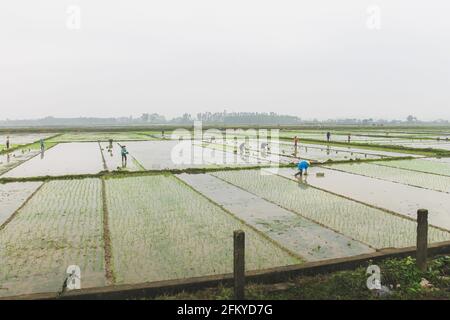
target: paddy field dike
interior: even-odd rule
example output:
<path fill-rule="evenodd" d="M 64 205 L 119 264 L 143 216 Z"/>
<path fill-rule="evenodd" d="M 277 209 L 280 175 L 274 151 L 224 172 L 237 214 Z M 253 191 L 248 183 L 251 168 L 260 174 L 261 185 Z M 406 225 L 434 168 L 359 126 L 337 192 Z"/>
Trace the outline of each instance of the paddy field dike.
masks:
<path fill-rule="evenodd" d="M 108 130 L 98 131 L 62 130 L 58 132 L 0 132 L 0 298 L 37 293 L 59 293 L 64 291 L 68 266 L 79 266 L 81 288 L 107 287 L 113 285 L 134 284 L 226 274 L 233 271 L 233 230 L 244 230 L 246 239 L 246 270 L 253 271 L 369 254 L 388 248 L 407 248 L 416 244 L 416 211 L 422 207 L 429 210 L 428 242 L 435 244 L 450 240 L 450 128 L 333 128 L 330 141 L 325 138 L 327 130 L 314 128 L 282 129 L 273 136 L 253 135 L 243 130 L 225 134 L 203 132 L 200 136 L 189 133 L 180 136 L 171 130 Z M 296 163 L 303 159 L 311 162 L 308 174 L 296 179 Z M 122 156 L 123 146 L 127 150 L 126 163 Z M 10 141 L 10 149 L 4 145 L 7 135 Z"/>

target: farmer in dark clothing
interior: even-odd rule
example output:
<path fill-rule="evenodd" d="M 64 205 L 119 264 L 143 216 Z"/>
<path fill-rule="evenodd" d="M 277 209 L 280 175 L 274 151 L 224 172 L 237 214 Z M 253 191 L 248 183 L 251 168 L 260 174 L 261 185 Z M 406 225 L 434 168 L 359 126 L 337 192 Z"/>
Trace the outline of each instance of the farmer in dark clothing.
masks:
<path fill-rule="evenodd" d="M 327 142 L 329 142 L 331 137 L 331 133 L 328 131 L 326 134 Z"/>
<path fill-rule="evenodd" d="M 42 154 L 45 150 L 45 146 L 44 141 L 43 139 L 40 139 L 40 149 Z"/>
<path fill-rule="evenodd" d="M 348 134 L 348 143 L 352 142 L 351 141 L 351 134 Z"/>
<path fill-rule="evenodd" d="M 9 149 L 10 144 L 9 137 L 10 136 L 7 136 L 6 145 L 6 149 Z"/>
<path fill-rule="evenodd" d="M 245 147 L 245 143 L 241 143 L 239 147 L 241 155 L 243 152 L 244 154 Z"/>
<path fill-rule="evenodd" d="M 127 157 L 128 151 L 126 150 L 126 146 L 122 145 L 121 148 L 122 164 L 123 167 L 126 167 L 127 163 Z"/>

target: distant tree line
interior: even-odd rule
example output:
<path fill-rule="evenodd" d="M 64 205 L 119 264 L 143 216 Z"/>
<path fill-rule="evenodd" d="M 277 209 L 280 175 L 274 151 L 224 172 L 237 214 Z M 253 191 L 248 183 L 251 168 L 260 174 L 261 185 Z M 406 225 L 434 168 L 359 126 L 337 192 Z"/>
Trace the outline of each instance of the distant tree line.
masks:
<path fill-rule="evenodd" d="M 159 125 L 182 124 L 191 124 L 198 119 L 206 124 L 245 125 L 294 125 L 303 124 L 326 125 L 378 125 L 401 124 L 440 124 L 445 125 L 449 124 L 449 120 L 422 121 L 418 120 L 415 116 L 409 115 L 403 120 L 396 120 L 374 119 L 370 118 L 364 119 L 329 119 L 324 121 L 320 121 L 316 119 L 306 120 L 290 115 L 282 115 L 272 112 L 268 113 L 260 112 L 224 112 L 205 112 L 192 115 L 186 112 L 180 116 L 168 119 L 164 116 L 157 113 L 144 113 L 139 117 L 98 118 L 94 117 L 63 118 L 49 117 L 33 120 L 6 120 L 0 121 L 0 127 L 48 126 L 97 126 L 120 125 L 141 125 L 150 124 Z"/>
<path fill-rule="evenodd" d="M 287 115 L 280 115 L 273 112 L 269 113 L 247 112 L 235 112 L 229 113 L 225 111 L 223 112 L 218 112 L 212 113 L 210 112 L 198 113 L 194 116 L 188 113 L 182 115 L 169 120 L 166 120 L 164 116 L 155 113 L 151 114 L 145 113 L 139 118 L 143 123 L 160 124 L 187 124 L 192 123 L 196 120 L 211 124 L 280 124 L 293 125 L 302 123 L 302 121 L 299 117 Z"/>

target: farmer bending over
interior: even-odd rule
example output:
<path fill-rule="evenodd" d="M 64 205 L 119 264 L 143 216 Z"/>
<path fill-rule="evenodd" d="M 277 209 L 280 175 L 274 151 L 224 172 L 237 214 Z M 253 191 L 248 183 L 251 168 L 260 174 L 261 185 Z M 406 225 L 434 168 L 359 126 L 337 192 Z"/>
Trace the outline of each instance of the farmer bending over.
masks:
<path fill-rule="evenodd" d="M 295 177 L 302 176 L 303 174 L 303 169 L 305 172 L 305 177 L 307 174 L 307 170 L 310 165 L 310 162 L 306 160 L 302 160 L 298 162 L 297 167 L 299 171 L 294 175 Z"/>

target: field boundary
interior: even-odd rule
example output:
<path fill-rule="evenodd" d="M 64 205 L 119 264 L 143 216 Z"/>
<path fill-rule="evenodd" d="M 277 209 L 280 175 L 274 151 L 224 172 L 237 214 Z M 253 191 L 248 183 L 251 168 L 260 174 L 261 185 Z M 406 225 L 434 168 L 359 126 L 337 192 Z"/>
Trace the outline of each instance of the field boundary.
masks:
<path fill-rule="evenodd" d="M 105 179 L 101 178 L 102 190 L 102 195 L 103 227 L 103 237 L 105 257 L 105 274 L 106 280 L 108 284 L 115 284 L 115 276 L 113 268 L 112 246 L 111 241 L 111 236 L 109 226 L 109 213 L 106 194 L 106 184 Z"/>
<path fill-rule="evenodd" d="M 5 221 L 0 225 L 0 231 L 4 229 L 19 213 L 28 203 L 42 188 L 46 183 L 47 182 L 42 182 L 24 201 Z"/>
<path fill-rule="evenodd" d="M 354 199 L 348 196 L 343 195 L 323 188 L 308 184 L 309 187 L 315 189 L 343 198 L 347 200 L 351 201 L 379 210 L 383 211 L 388 214 L 395 216 L 399 218 L 409 220 L 414 222 L 418 221 L 414 217 L 405 215 L 386 208 L 380 207 L 379 206 L 364 202 L 360 200 Z M 444 232 L 450 233 L 450 230 L 430 223 L 430 226 Z M 285 176 L 281 175 L 277 173 L 271 173 L 279 177 L 295 182 L 295 181 Z M 333 170 L 346 173 L 350 173 L 344 171 L 333 169 Z M 331 168 L 326 167 L 318 166 L 320 168 L 329 169 Z M 363 176 L 368 178 L 377 179 L 373 177 Z M 397 183 L 395 182 L 386 180 L 382 180 L 388 182 Z M 428 190 L 435 191 L 435 190 L 423 188 L 424 190 Z M 417 186 L 406 185 L 404 186 L 415 187 Z"/>
<path fill-rule="evenodd" d="M 182 292 L 194 291 L 224 285 L 233 285 L 233 274 L 222 274 L 193 278 L 141 283 L 137 284 L 119 285 L 82 289 L 74 291 L 70 291 L 63 295 L 59 296 L 58 293 L 44 293 L 3 297 L 0 300 L 44 300 L 67 299 L 71 300 L 80 299 L 90 300 L 125 299 L 135 299 L 150 298 L 166 294 L 174 294 Z M 402 258 L 416 254 L 416 247 L 408 247 L 399 249 L 391 248 L 387 248 L 373 253 L 344 258 L 333 259 L 316 262 L 308 262 L 303 264 L 272 268 L 263 270 L 253 271 L 246 272 L 246 278 L 248 282 L 257 283 L 274 283 L 286 281 L 293 277 L 302 276 L 308 276 L 344 270 L 352 269 L 374 263 L 391 258 Z M 429 257 L 437 255 L 446 254 L 450 254 L 450 241 L 436 243 L 428 245 L 428 253 Z"/>
<path fill-rule="evenodd" d="M 9 153 L 14 152 L 21 149 L 25 149 L 37 143 L 38 143 L 39 140 L 37 140 L 30 143 L 25 144 L 21 145 L 17 145 L 16 147 L 5 150 L 0 151 L 0 155 Z M 48 142 L 48 141 L 61 135 L 62 134 L 57 134 L 44 139 L 43 140 L 44 142 Z M 55 146 L 57 144 L 56 142 Z M 46 149 L 47 150 L 50 148 Z"/>

